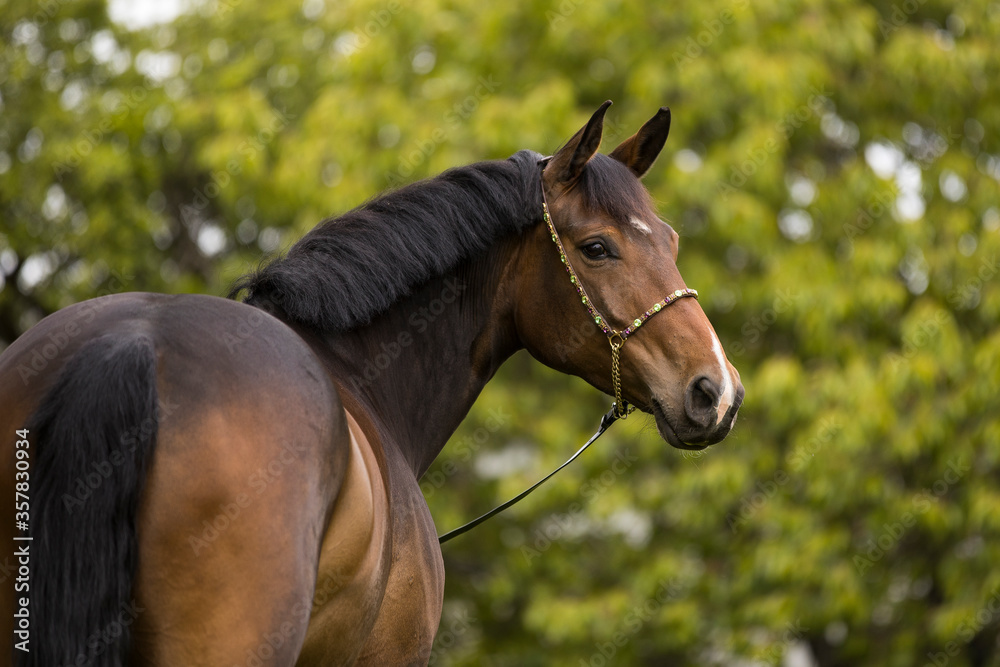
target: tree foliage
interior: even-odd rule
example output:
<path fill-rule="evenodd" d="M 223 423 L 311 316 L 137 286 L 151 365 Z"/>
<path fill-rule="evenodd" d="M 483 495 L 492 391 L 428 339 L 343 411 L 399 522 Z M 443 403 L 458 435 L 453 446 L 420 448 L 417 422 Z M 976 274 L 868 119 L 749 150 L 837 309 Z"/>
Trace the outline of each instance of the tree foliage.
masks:
<path fill-rule="evenodd" d="M 602 101 L 614 99 L 605 146 L 630 134 L 662 104 L 673 108 L 673 135 L 646 183 L 683 238 L 680 265 L 741 373 L 748 394 L 736 429 L 728 441 L 696 456 L 670 450 L 639 417 L 617 426 L 585 459 L 510 512 L 446 546 L 446 609 L 433 661 L 454 665 L 755 664 L 1000 666 L 1000 420 L 1000 278 L 1000 142 L 1000 4 L 991 1 L 712 0 L 684 5 L 568 0 L 510 3 L 305 0 L 301 5 L 257 0 L 206 0 L 169 23 L 132 31 L 110 20 L 103 2 L 3 0 L 0 35 L 0 340 L 7 344 L 48 312 L 110 290 L 223 293 L 231 280 L 332 214 L 355 206 L 378 191 L 475 160 L 504 157 L 523 147 L 552 152 Z M 422 484 L 439 526 L 448 529 L 524 488 L 587 437 L 608 402 L 590 388 L 517 355 L 488 388 Z"/>

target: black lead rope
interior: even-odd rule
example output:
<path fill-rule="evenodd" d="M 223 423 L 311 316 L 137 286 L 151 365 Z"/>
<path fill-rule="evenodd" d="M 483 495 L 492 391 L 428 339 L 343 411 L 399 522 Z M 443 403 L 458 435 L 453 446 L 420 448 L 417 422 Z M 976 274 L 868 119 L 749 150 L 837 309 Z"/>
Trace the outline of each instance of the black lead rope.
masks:
<path fill-rule="evenodd" d="M 614 405 L 602 418 L 600 426 L 596 433 L 565 462 L 550 473 L 520 494 L 481 516 L 439 537 L 439 543 L 442 544 L 470 530 L 488 519 L 520 501 L 545 482 L 576 459 L 592 444 L 619 418 L 616 414 L 616 406 Z"/>

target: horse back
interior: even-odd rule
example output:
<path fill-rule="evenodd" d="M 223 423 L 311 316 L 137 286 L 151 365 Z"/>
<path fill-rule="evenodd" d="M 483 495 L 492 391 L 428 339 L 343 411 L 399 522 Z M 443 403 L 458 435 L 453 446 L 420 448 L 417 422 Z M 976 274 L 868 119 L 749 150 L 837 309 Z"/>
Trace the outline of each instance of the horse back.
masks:
<path fill-rule="evenodd" d="M 134 294 L 107 296 L 72 306 L 44 319 L 0 355 L 0 437 L 11 443 L 0 457 L 0 486 L 12 487 L 15 470 L 13 441 L 42 403 L 52 398 L 72 357 L 95 340 L 137 337 L 150 341 L 155 354 L 156 442 L 136 512 L 138 559 L 133 598 L 121 601 L 120 630 L 130 631 L 132 659 L 139 664 L 219 664 L 235 655 L 267 655 L 261 664 L 293 662 L 303 643 L 316 592 L 317 558 L 350 461 L 351 439 L 347 418 L 332 384 L 311 349 L 289 327 L 256 308 L 210 296 Z M 67 472 L 61 504 L 70 511 L 114 492 L 121 470 L 116 470 L 115 447 L 127 447 L 128 434 L 113 444 L 110 456 Z M 16 606 L 13 583 L 17 565 L 12 545 L 14 518 L 11 504 L 0 507 L 0 575 L 9 581 L 0 588 L 3 618 L 10 624 Z M 107 627 L 72 628 L 86 647 L 88 639 L 120 634 Z M 0 655 L 11 656 L 11 628 L 0 627 Z M 71 371 L 86 379 L 86 367 Z M 59 448 L 60 441 L 43 443 L 45 447 Z M 107 389 L 96 384 L 89 389 L 101 393 Z"/>

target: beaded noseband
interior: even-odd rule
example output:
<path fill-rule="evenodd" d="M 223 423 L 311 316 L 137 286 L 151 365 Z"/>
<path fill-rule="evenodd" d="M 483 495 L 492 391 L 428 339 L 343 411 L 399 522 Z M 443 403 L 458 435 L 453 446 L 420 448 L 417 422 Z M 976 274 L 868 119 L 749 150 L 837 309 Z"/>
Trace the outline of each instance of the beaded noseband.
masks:
<path fill-rule="evenodd" d="M 616 418 L 625 419 L 635 409 L 621 397 L 619 356 L 620 350 L 629 336 L 637 331 L 645 321 L 679 299 L 686 297 L 698 298 L 698 291 L 688 288 L 678 289 L 636 318 L 625 328 L 619 331 L 610 326 L 607 319 L 597 310 L 573 268 L 563 245 L 551 219 L 545 195 L 544 181 L 542 182 L 543 218 L 558 249 L 561 260 L 581 300 L 594 322 L 608 337 L 612 352 L 612 377 L 615 399 L 612 410 Z M 542 161 L 543 167 L 547 159 Z"/>

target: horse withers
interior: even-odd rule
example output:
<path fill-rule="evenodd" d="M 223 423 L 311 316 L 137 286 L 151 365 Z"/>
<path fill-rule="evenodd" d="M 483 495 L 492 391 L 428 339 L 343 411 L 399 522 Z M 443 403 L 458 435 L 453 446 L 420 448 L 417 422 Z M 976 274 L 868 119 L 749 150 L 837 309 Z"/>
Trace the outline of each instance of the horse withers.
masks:
<path fill-rule="evenodd" d="M 657 214 L 640 180 L 664 146 L 671 118 L 664 108 L 608 156 L 598 153 L 607 102 L 553 157 L 522 150 L 506 160 L 477 163 L 387 193 L 340 217 L 323 221 L 279 259 L 238 281 L 233 294 L 244 302 L 197 295 L 118 294 L 76 304 L 42 320 L 0 355 L 0 433 L 7 445 L 0 460 L 2 492 L 22 505 L 0 505 L 0 558 L 11 573 L 1 587 L 3 653 L 22 665 L 378 665 L 427 663 L 442 611 L 444 570 L 435 527 L 417 483 L 503 361 L 523 347 L 545 365 L 583 378 L 615 399 L 622 414 L 634 407 L 653 416 L 661 437 L 675 447 L 702 448 L 727 436 L 743 398 L 743 388 L 703 310 L 677 270 L 678 236 Z M 608 335 L 573 339 L 581 326 L 595 326 Z"/>

